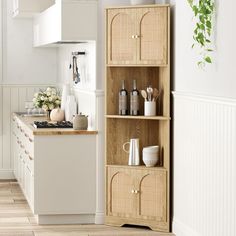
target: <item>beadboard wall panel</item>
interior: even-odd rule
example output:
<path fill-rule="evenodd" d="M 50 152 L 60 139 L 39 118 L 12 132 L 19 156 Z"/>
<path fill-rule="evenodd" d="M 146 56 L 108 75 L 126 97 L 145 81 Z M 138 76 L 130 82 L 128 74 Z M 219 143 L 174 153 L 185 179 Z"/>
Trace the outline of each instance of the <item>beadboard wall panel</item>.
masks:
<path fill-rule="evenodd" d="M 33 94 L 41 89 L 45 89 L 48 85 L 0 85 L 0 95 L 1 99 L 0 114 L 0 121 L 1 119 L 0 126 L 0 179 L 4 179 L 13 178 L 12 170 L 13 168 L 13 161 L 11 153 L 12 152 L 11 145 L 11 116 L 12 112 L 16 111 L 21 112 L 25 111 L 25 101 L 32 101 Z"/>
<path fill-rule="evenodd" d="M 236 231 L 236 166 L 236 100 L 201 96 L 190 94 L 178 93 L 174 93 L 174 154 L 173 158 L 174 180 L 174 209 L 173 232 L 178 236 L 236 236 Z"/>

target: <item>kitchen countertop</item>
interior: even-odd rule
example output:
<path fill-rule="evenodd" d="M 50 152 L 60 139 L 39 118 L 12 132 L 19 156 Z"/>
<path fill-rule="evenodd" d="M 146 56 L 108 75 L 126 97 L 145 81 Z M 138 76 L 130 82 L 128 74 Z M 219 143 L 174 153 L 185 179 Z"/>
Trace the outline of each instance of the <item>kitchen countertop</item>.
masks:
<path fill-rule="evenodd" d="M 41 117 L 31 116 L 24 116 L 20 113 L 13 113 L 13 119 L 15 119 L 24 124 L 28 129 L 28 131 L 32 132 L 33 135 L 95 135 L 99 132 L 95 130 L 75 130 L 71 128 L 42 128 L 38 129 L 34 127 L 33 126 L 33 122 L 36 121 L 49 121 L 46 116 Z"/>

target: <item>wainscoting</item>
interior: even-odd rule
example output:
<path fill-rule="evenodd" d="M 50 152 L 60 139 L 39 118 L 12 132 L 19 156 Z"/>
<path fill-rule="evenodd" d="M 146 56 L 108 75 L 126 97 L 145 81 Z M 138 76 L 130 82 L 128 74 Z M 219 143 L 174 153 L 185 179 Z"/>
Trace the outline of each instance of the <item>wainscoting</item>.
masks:
<path fill-rule="evenodd" d="M 11 153 L 11 116 L 12 112 L 17 111 L 25 111 L 25 101 L 31 101 L 35 92 L 36 92 L 40 89 L 43 89 L 50 85 L 0 85 L 0 118 L 1 122 L 0 123 L 0 179 L 9 179 L 14 178 L 12 168 L 13 170 L 13 161 Z"/>
<path fill-rule="evenodd" d="M 174 173 L 173 177 L 174 181 L 174 208 L 173 231 L 177 236 L 236 236 L 236 187 L 235 183 L 236 177 L 236 100 L 195 95 L 174 92 L 174 146 L 173 165 Z"/>

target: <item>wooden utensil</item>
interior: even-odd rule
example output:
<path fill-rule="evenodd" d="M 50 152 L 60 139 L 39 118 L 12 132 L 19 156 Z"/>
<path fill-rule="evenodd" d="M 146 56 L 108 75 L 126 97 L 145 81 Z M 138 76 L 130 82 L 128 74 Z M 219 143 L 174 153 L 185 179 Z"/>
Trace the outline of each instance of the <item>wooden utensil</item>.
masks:
<path fill-rule="evenodd" d="M 141 90 L 141 94 L 145 100 L 146 102 L 147 100 L 147 92 L 145 90 Z"/>
<path fill-rule="evenodd" d="M 160 94 L 158 90 L 155 88 L 153 90 L 153 97 L 152 101 L 156 101 Z"/>

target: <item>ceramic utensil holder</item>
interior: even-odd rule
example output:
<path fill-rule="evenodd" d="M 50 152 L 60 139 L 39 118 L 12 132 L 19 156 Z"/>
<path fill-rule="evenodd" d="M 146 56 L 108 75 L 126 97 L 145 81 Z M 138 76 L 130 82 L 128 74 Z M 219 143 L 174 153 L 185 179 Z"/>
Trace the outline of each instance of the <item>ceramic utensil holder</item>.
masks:
<path fill-rule="evenodd" d="M 156 116 L 156 102 L 154 101 L 145 101 L 144 108 L 144 115 L 147 116 Z"/>

